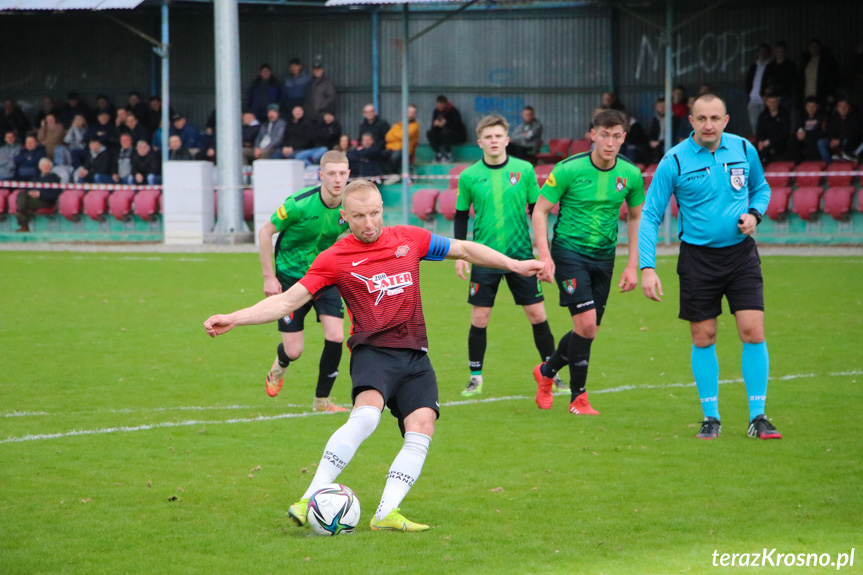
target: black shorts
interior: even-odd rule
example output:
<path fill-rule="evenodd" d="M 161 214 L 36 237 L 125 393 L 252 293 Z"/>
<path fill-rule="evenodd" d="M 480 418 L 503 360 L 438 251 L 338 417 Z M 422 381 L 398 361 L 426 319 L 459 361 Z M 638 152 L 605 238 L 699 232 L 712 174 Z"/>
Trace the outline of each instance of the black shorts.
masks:
<path fill-rule="evenodd" d="M 597 317 L 596 325 L 600 325 L 604 313 L 610 290 L 614 267 L 614 258 L 604 259 L 593 258 L 565 248 L 554 248 L 551 253 L 555 266 L 555 277 L 559 290 L 561 307 L 569 307 L 570 314 L 574 316 L 595 308 Z"/>
<path fill-rule="evenodd" d="M 508 287 L 512 294 L 516 305 L 523 306 L 544 302 L 540 281 L 535 277 L 526 277 L 513 272 L 502 272 L 479 266 L 473 266 L 471 270 L 468 303 L 474 306 L 485 307 L 493 307 L 501 279 L 505 277 Z"/>
<path fill-rule="evenodd" d="M 344 306 L 338 289 L 334 286 L 320 293 L 318 297 L 308 302 L 288 316 L 278 320 L 278 331 L 285 333 L 295 333 L 304 331 L 304 318 L 313 307 L 316 311 L 317 321 L 320 322 L 320 315 L 326 315 L 344 319 Z M 284 281 L 280 280 L 283 292 L 293 286 L 299 280 L 292 280 Z"/>
<path fill-rule="evenodd" d="M 691 322 L 702 321 L 718 317 L 722 313 L 721 300 L 725 295 L 732 315 L 740 310 L 764 310 L 763 283 L 760 260 L 755 241 L 749 237 L 737 245 L 720 248 L 714 248 L 681 243 L 677 267 L 680 283 L 680 305 L 679 318 Z"/>
<path fill-rule="evenodd" d="M 352 382 L 352 401 L 356 400 L 357 394 L 370 388 L 380 392 L 393 416 L 397 418 L 402 435 L 405 433 L 404 418 L 418 409 L 425 407 L 431 408 L 439 415 L 438 389 L 435 373 L 427 354 L 419 350 L 388 348 L 365 345 L 361 345 L 351 351 L 350 370 Z"/>

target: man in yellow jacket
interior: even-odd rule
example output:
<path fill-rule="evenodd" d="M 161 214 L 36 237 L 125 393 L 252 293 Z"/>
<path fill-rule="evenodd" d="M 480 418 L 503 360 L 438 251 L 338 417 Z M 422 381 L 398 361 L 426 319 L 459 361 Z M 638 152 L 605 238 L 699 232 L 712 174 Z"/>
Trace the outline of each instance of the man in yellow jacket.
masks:
<path fill-rule="evenodd" d="M 386 149 L 385 156 L 391 167 L 393 173 L 399 174 L 401 170 L 403 137 L 403 122 L 394 123 L 385 135 Z M 410 155 L 411 161 L 414 156 L 419 142 L 420 128 L 417 119 L 417 108 L 413 105 L 408 105 L 408 113 L 409 129 L 408 131 Z"/>

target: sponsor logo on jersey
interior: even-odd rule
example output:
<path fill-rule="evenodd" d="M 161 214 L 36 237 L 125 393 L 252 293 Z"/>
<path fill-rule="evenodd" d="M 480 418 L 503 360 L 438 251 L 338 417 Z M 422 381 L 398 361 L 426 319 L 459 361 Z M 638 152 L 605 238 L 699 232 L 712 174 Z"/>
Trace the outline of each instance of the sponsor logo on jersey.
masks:
<path fill-rule="evenodd" d="M 413 286 L 412 275 L 410 272 L 397 273 L 390 275 L 383 273 L 377 274 L 370 278 L 352 272 L 351 275 L 366 284 L 369 294 L 379 293 L 375 302 L 377 306 L 385 294 L 389 296 L 403 293 L 405 287 Z"/>
<path fill-rule="evenodd" d="M 730 181 L 731 185 L 735 190 L 739 191 L 744 187 L 745 183 L 745 172 L 744 168 L 732 168 L 730 171 Z"/>
<path fill-rule="evenodd" d="M 294 316 L 294 312 L 291 313 L 283 318 L 285 325 L 289 325 L 292 321 Z"/>
<path fill-rule="evenodd" d="M 409 246 L 407 245 L 401 245 L 403 246 L 399 246 L 395 252 L 395 256 L 396 258 L 403 257 L 407 255 L 409 251 Z"/>
<path fill-rule="evenodd" d="M 573 294 L 576 288 L 576 278 L 563 281 L 563 287 L 566 292 L 571 295 Z"/>
<path fill-rule="evenodd" d="M 286 220 L 288 217 L 287 213 L 284 207 L 285 206 L 280 206 L 277 210 L 277 217 L 281 220 Z"/>
<path fill-rule="evenodd" d="M 617 177 L 617 179 L 616 188 L 618 192 L 621 192 L 626 188 L 627 184 L 627 178 Z"/>
<path fill-rule="evenodd" d="M 551 187 L 555 187 L 556 185 L 556 180 L 553 174 L 554 173 L 550 174 L 549 175 L 546 181 L 546 185 L 550 186 Z"/>
<path fill-rule="evenodd" d="M 509 180 L 512 185 L 516 185 L 520 180 L 521 173 L 519 172 L 509 172 Z"/>
<path fill-rule="evenodd" d="M 475 296 L 479 288 L 479 284 L 471 281 L 470 286 L 470 294 L 471 296 Z"/>

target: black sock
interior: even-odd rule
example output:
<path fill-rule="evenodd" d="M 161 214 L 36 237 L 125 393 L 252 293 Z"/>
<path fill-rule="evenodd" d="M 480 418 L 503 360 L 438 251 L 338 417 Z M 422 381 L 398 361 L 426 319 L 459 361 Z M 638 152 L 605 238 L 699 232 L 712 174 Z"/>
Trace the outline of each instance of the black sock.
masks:
<path fill-rule="evenodd" d="M 555 351 L 555 341 L 551 331 L 547 320 L 537 324 L 532 324 L 533 334 L 535 345 L 540 355 L 541 361 L 548 361 Z"/>
<path fill-rule="evenodd" d="M 569 343 L 573 333 L 572 331 L 568 331 L 561 339 L 557 348 L 548 360 L 543 368 L 543 374 L 547 377 L 553 377 L 561 369 L 568 364 L 567 356 Z"/>
<path fill-rule="evenodd" d="M 337 375 L 342 353 L 342 342 L 337 342 L 325 340 L 324 345 L 319 364 L 319 375 L 315 394 L 316 398 L 324 398 L 329 396 L 334 384 Z"/>
<path fill-rule="evenodd" d="M 481 372 L 483 365 L 484 357 L 487 345 L 487 338 L 486 334 L 487 328 L 481 328 L 471 325 L 468 337 L 469 367 L 472 372 Z"/>
<path fill-rule="evenodd" d="M 570 375 L 571 401 L 586 391 L 586 382 L 589 364 L 590 353 L 590 349 L 593 339 L 584 338 L 573 332 L 569 344 L 567 352 Z"/>
<path fill-rule="evenodd" d="M 284 344 L 280 343 L 277 348 L 277 356 L 279 365 L 283 368 L 287 368 L 291 361 L 284 349 Z"/>

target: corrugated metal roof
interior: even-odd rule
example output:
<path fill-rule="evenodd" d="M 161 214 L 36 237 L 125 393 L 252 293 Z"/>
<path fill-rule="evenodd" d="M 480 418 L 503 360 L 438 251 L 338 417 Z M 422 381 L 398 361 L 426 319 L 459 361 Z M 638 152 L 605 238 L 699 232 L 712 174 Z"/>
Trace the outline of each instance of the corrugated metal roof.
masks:
<path fill-rule="evenodd" d="M 59 11 L 66 10 L 97 10 L 120 9 L 133 9 L 139 6 L 145 0 L 0 0 L 0 11 L 43 10 Z"/>
<path fill-rule="evenodd" d="M 466 2 L 466 0 L 327 0 L 326 6 L 366 5 L 378 5 L 423 4 L 461 4 Z"/>

